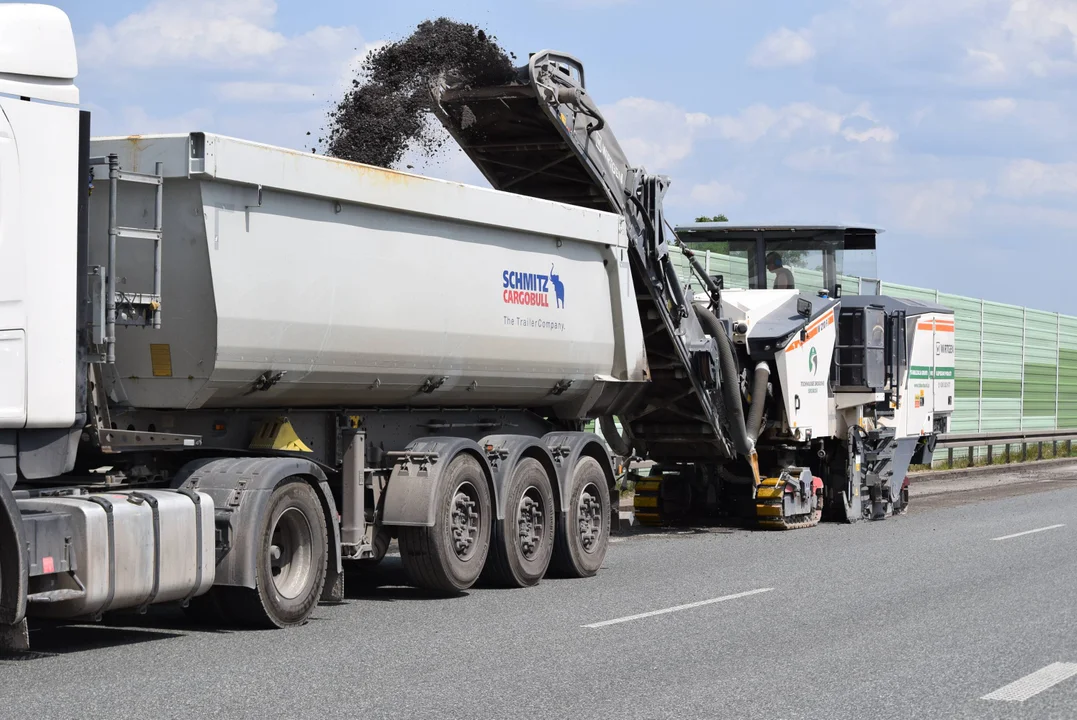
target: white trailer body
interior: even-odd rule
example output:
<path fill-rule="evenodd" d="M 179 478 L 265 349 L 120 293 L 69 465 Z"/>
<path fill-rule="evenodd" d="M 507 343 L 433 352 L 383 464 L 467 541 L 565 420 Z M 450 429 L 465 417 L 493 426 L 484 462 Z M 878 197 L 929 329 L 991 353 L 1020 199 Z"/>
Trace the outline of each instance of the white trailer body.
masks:
<path fill-rule="evenodd" d="M 210 134 L 94 139 L 90 152 L 97 157 L 115 153 L 123 170 L 150 174 L 162 162 L 164 178 L 161 330 L 150 332 L 139 326 L 117 328 L 115 397 L 132 407 L 165 408 L 493 405 L 530 407 L 571 406 L 592 391 L 594 383 L 644 380 L 647 373 L 640 322 L 630 281 L 624 222 L 616 215 L 341 161 Z M 153 287 L 153 244 L 121 237 L 117 252 L 118 292 L 148 293 Z M 122 187 L 118 222 L 125 227 L 143 227 L 153 215 L 153 187 Z M 90 263 L 106 265 L 108 193 L 95 192 L 91 201 Z M 283 375 L 264 391 L 250 392 L 258 377 Z"/>

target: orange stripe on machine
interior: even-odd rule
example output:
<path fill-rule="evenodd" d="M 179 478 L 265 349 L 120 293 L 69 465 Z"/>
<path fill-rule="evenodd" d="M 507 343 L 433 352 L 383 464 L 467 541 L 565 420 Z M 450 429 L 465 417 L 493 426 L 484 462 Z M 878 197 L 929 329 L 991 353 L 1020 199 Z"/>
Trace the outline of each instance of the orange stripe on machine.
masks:
<path fill-rule="evenodd" d="M 834 323 L 834 311 L 830 310 L 823 316 L 809 325 L 806 331 L 806 335 L 803 341 L 799 339 L 795 340 L 788 345 L 785 352 L 791 352 L 799 348 L 812 339 L 820 332 Z"/>

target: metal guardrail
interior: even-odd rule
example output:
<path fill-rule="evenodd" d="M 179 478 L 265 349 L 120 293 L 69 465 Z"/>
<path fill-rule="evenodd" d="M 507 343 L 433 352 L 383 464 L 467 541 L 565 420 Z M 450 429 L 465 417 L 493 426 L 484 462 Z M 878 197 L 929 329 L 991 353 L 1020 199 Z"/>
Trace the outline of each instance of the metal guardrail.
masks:
<path fill-rule="evenodd" d="M 1020 446 L 1020 461 L 1029 461 L 1029 445 L 1035 445 L 1035 460 L 1042 460 L 1044 456 L 1044 444 L 1051 444 L 1053 457 L 1059 457 L 1059 445 L 1064 443 L 1064 457 L 1072 456 L 1073 442 L 1077 440 L 1077 429 L 1061 429 L 1059 430 L 1034 430 L 986 433 L 952 433 L 941 436 L 936 444 L 936 450 L 947 449 L 946 466 L 952 468 L 954 464 L 954 449 L 967 449 L 971 464 L 975 462 L 977 448 L 986 448 L 986 461 L 988 465 L 994 464 L 995 449 L 1002 446 L 1005 464 L 1013 461 L 1013 446 Z"/>

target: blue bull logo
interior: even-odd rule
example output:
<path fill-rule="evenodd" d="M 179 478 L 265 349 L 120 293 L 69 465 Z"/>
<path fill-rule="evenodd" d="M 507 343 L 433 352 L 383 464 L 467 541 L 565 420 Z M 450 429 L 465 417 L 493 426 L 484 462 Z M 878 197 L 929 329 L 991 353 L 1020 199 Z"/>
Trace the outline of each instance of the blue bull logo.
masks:
<path fill-rule="evenodd" d="M 539 307 L 550 307 L 550 297 L 551 285 L 555 301 L 555 307 L 564 309 L 565 305 L 565 286 L 560 277 L 555 271 L 555 266 L 552 264 L 548 275 L 505 270 L 503 272 L 503 301 L 508 304 L 524 305 Z"/>

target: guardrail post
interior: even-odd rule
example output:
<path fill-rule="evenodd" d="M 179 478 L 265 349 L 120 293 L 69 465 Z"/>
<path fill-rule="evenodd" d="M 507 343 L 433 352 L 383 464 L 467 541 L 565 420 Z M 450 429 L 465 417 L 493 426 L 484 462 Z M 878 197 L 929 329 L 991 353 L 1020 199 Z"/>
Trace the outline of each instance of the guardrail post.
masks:
<path fill-rule="evenodd" d="M 1064 449 L 1065 457 L 1074 457 L 1073 441 L 1077 438 L 1077 431 L 1070 429 L 1052 431 L 1044 430 L 1015 432 L 1011 434 L 1006 432 L 970 433 L 966 434 L 958 433 L 940 435 L 936 449 L 946 449 L 946 457 L 932 462 L 933 466 L 954 469 L 966 450 L 968 460 L 967 467 L 979 467 L 979 459 L 976 448 L 985 447 L 984 458 L 986 466 L 993 466 L 1000 460 L 998 448 L 1002 449 L 1002 460 L 1003 464 L 1043 461 L 1049 457 L 1064 457 L 1060 454 Z M 1014 445 L 1020 447 L 1020 458 L 1014 458 Z M 1043 447 L 1050 443 L 1049 454 Z M 1034 450 L 1034 456 L 1029 450 Z"/>

